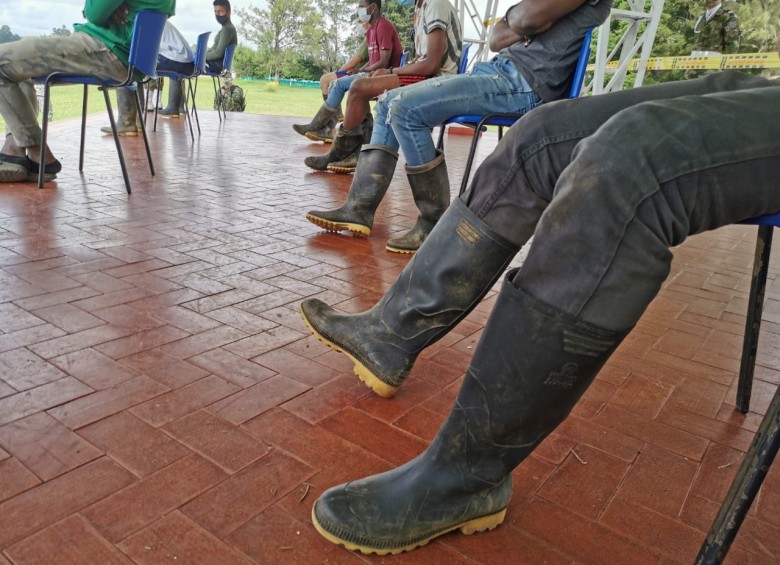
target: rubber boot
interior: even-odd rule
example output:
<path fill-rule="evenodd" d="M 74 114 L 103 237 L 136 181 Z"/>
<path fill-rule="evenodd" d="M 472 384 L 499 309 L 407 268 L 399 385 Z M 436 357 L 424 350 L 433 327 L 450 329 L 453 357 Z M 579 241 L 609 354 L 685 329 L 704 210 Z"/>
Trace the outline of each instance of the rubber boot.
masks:
<path fill-rule="evenodd" d="M 360 153 L 360 148 L 346 158 L 340 161 L 331 163 L 327 166 L 327 170 L 332 172 L 344 174 L 351 174 L 355 171 Z M 373 130 L 373 125 L 374 121 L 371 113 L 369 111 L 361 124 L 363 133 L 363 144 L 368 144 L 370 143 Z"/>
<path fill-rule="evenodd" d="M 348 230 L 358 236 L 368 236 L 373 226 L 374 215 L 386 192 L 392 179 L 398 157 L 397 152 L 385 146 L 378 145 L 363 146 L 360 164 L 356 171 L 345 203 L 337 209 L 326 211 L 310 210 L 306 216 L 308 220 L 328 231 Z"/>
<path fill-rule="evenodd" d="M 438 226 L 381 300 L 371 310 L 356 314 L 339 313 L 318 299 L 307 299 L 301 305 L 303 320 L 316 337 L 331 347 L 345 354 L 353 361 L 355 374 L 375 392 L 384 397 L 390 397 L 403 382 L 421 351 L 442 337 L 474 308 L 495 282 L 519 249 L 497 235 L 458 198 L 443 216 Z"/>
<path fill-rule="evenodd" d="M 314 141 L 322 141 L 330 143 L 334 140 L 334 130 L 338 124 L 337 117 L 339 110 L 335 108 L 332 108 L 324 102 L 309 124 L 295 124 L 291 127 L 298 133 Z"/>
<path fill-rule="evenodd" d="M 135 98 L 136 93 L 126 88 L 121 88 L 116 90 L 117 108 L 117 115 L 116 119 L 117 135 L 122 136 L 133 137 L 138 136 L 140 128 L 137 121 L 141 118 L 137 114 L 137 110 Z M 111 125 L 100 127 L 101 132 L 108 135 L 113 135 Z"/>
<path fill-rule="evenodd" d="M 492 529 L 502 523 L 512 492 L 512 470 L 564 420 L 626 333 L 604 330 L 537 300 L 506 280 L 450 414 L 427 450 L 409 463 L 390 471 L 328 489 L 313 505 L 312 518 L 316 529 L 327 539 L 353 550 L 383 555 L 411 550 L 455 529 L 467 534 Z"/>
<path fill-rule="evenodd" d="M 172 79 L 169 82 L 168 102 L 165 109 L 159 111 L 157 115 L 169 118 L 178 118 L 183 112 L 182 105 L 183 107 L 182 86 L 181 81 Z"/>
<path fill-rule="evenodd" d="M 406 171 L 415 202 L 421 213 L 412 229 L 401 237 L 389 239 L 385 247 L 389 251 L 399 253 L 414 253 L 422 244 L 450 203 L 450 189 L 448 175 L 443 153 L 437 150 L 437 157 L 431 162 L 418 166 L 407 166 Z"/>
<path fill-rule="evenodd" d="M 362 125 L 352 130 L 346 130 L 342 127 L 339 128 L 337 134 L 334 138 L 329 152 L 323 155 L 306 157 L 303 162 L 310 168 L 321 171 L 325 171 L 330 163 L 340 161 L 348 156 L 352 153 L 359 150 L 363 144 Z"/>

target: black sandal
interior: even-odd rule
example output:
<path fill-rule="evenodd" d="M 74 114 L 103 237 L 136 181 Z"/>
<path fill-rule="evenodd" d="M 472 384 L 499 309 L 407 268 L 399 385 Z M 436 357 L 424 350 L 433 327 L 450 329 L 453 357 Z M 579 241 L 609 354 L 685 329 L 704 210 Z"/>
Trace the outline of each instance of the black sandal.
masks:
<path fill-rule="evenodd" d="M 45 165 L 44 170 L 44 181 L 49 181 L 55 179 L 58 173 L 61 171 L 62 167 L 61 163 L 57 159 L 52 163 Z M 24 157 L 27 161 L 27 166 L 29 173 L 27 177 L 27 180 L 32 182 L 37 181 L 39 172 L 39 164 L 28 157 Z"/>
<path fill-rule="evenodd" d="M 28 162 L 30 160 L 25 156 L 21 157 L 0 153 L 0 182 L 19 182 L 27 180 L 30 170 Z"/>

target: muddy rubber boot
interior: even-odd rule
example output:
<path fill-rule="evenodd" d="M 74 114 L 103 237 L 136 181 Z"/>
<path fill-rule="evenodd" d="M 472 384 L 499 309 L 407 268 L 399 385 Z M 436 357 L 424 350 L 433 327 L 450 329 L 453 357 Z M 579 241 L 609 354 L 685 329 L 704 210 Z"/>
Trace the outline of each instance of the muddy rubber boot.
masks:
<path fill-rule="evenodd" d="M 338 109 L 332 108 L 324 102 L 314 117 L 308 124 L 295 124 L 291 127 L 298 133 L 312 140 L 317 141 L 332 142 L 334 137 L 333 133 L 334 129 L 338 123 L 337 119 Z"/>
<path fill-rule="evenodd" d="M 340 161 L 344 159 L 354 152 L 359 151 L 363 144 L 362 125 L 352 130 L 346 130 L 342 127 L 338 128 L 338 132 L 334 138 L 329 152 L 323 155 L 306 157 L 303 162 L 310 168 L 320 171 L 325 171 L 330 163 Z"/>
<path fill-rule="evenodd" d="M 358 158 L 360 154 L 360 150 L 358 149 L 345 159 L 340 161 L 331 163 L 327 166 L 327 170 L 333 172 L 343 174 L 352 174 L 356 170 Z M 363 131 L 363 145 L 370 143 L 373 130 L 373 125 L 374 121 L 372 115 L 369 111 L 361 124 Z"/>
<path fill-rule="evenodd" d="M 182 85 L 180 81 L 172 79 L 169 82 L 168 102 L 165 108 L 158 112 L 158 116 L 169 118 L 178 118 L 183 112 L 183 104 Z"/>
<path fill-rule="evenodd" d="M 476 216 L 460 199 L 456 199 L 441 219 L 437 228 L 404 269 L 394 284 L 374 307 L 364 313 L 348 314 L 338 312 L 318 299 L 308 299 L 301 303 L 301 312 L 305 323 L 317 338 L 336 350 L 345 354 L 353 361 L 355 374 L 375 392 L 381 396 L 390 397 L 403 382 L 421 351 L 442 337 L 474 308 L 493 285 L 519 249 L 502 238 Z"/>
<path fill-rule="evenodd" d="M 120 136 L 134 137 L 139 135 L 138 119 L 135 98 L 135 93 L 125 88 L 121 88 L 116 90 L 117 106 L 117 115 L 116 120 L 117 134 Z M 108 135 L 114 135 L 111 126 L 100 127 L 101 132 Z"/>
<path fill-rule="evenodd" d="M 338 231 L 347 230 L 358 236 L 368 236 L 373 226 L 374 215 L 391 182 L 398 158 L 397 152 L 383 145 L 368 145 L 363 147 L 361 156 L 345 203 L 337 209 L 326 211 L 310 210 L 306 216 L 308 220 L 328 231 Z"/>
<path fill-rule="evenodd" d="M 599 328 L 531 297 L 506 280 L 448 418 L 427 450 L 410 462 L 390 471 L 328 489 L 313 505 L 312 517 L 316 530 L 331 542 L 365 553 L 394 554 L 411 550 L 455 529 L 465 534 L 493 529 L 503 521 L 512 492 L 512 470 L 528 456 L 542 440 L 564 420 L 626 333 Z"/>
<path fill-rule="evenodd" d="M 389 239 L 385 247 L 388 251 L 399 253 L 414 253 L 420 247 L 449 205 L 450 199 L 450 189 L 448 175 L 443 153 L 439 151 L 437 157 L 431 162 L 418 166 L 406 166 L 406 171 L 416 205 L 421 213 L 412 229 L 401 237 Z"/>

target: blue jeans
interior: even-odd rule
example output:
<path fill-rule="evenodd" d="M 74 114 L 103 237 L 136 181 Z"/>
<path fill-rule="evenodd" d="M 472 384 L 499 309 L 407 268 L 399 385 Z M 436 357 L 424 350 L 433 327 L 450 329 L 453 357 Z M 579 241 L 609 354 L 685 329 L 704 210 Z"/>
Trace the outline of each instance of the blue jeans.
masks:
<path fill-rule="evenodd" d="M 526 113 L 543 102 L 510 60 L 500 54 L 491 61 L 477 63 L 469 74 L 438 77 L 405 87 L 392 90 L 379 98 L 371 144 L 381 144 L 396 150 L 400 147 L 409 166 L 418 166 L 432 161 L 437 155 L 431 132 L 432 128 L 440 125 L 450 117 L 463 114 L 485 114 L 493 112 Z"/>
<path fill-rule="evenodd" d="M 364 78 L 369 76 L 368 73 L 356 73 L 356 74 L 345 76 L 337 79 L 329 85 L 328 95 L 325 103 L 331 108 L 335 109 L 339 107 L 343 99 L 350 88 L 353 82 L 359 78 Z"/>
<path fill-rule="evenodd" d="M 522 118 L 504 137 L 493 154 L 483 162 L 463 199 L 471 210 L 499 234 L 520 247 L 534 235 L 527 258 L 513 282 L 539 300 L 600 327 L 622 331 L 634 325 L 668 276 L 672 258 L 670 247 L 681 244 L 687 236 L 780 209 L 777 171 L 780 166 L 780 141 L 779 82 L 731 71 L 724 71 L 702 78 L 547 104 Z"/>

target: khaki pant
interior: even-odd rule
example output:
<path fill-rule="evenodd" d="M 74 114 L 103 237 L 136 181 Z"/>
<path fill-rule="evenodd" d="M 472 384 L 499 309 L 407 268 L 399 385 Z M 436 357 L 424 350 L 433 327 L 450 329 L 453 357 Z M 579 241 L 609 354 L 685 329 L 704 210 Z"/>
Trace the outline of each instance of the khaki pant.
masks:
<path fill-rule="evenodd" d="M 6 132 L 12 134 L 20 148 L 41 144 L 41 130 L 37 122 L 37 99 L 31 79 L 37 77 L 45 77 L 56 71 L 82 75 L 92 74 L 121 81 L 127 77 L 127 67 L 100 41 L 82 32 L 77 32 L 67 37 L 27 37 L 15 42 L 0 45 L 0 112 L 6 123 Z"/>

